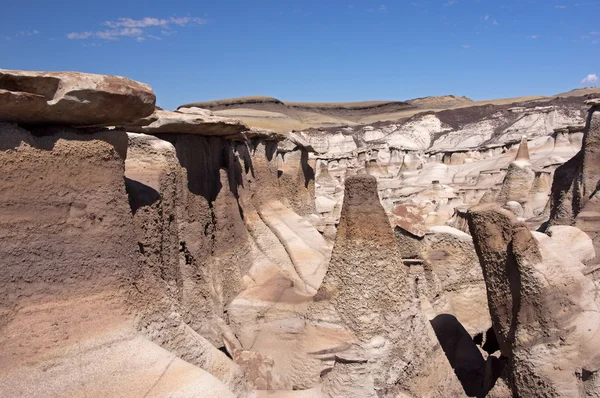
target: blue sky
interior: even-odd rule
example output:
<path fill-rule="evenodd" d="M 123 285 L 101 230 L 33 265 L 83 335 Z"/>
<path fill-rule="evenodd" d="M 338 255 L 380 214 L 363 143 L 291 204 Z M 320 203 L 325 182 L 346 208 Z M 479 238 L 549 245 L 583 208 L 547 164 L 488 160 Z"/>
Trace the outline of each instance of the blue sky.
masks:
<path fill-rule="evenodd" d="M 72 70 L 124 76 L 151 84 L 158 96 L 158 104 L 169 109 L 188 102 L 249 95 L 268 95 L 290 101 L 342 101 L 409 98 L 445 94 L 464 95 L 477 99 L 553 94 L 584 86 L 600 85 L 594 77 L 600 75 L 600 0 L 343 0 L 246 0 L 188 1 L 172 0 L 164 2 L 134 1 L 26 0 L 2 6 L 0 17 L 0 68 L 38 70 Z"/>

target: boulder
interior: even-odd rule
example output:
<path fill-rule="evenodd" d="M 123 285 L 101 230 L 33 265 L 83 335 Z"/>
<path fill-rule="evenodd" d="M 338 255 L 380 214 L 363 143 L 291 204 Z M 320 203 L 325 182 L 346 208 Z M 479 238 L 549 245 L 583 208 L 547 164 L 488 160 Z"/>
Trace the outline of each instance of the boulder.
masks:
<path fill-rule="evenodd" d="M 206 136 L 217 136 L 226 137 L 241 133 L 250 130 L 248 126 L 238 120 L 211 115 L 207 113 L 189 113 L 175 112 L 160 110 L 155 110 L 154 113 L 131 124 L 124 126 L 128 131 L 133 132 L 149 134 L 160 134 L 169 133 L 192 134 Z"/>
<path fill-rule="evenodd" d="M 123 77 L 73 72 L 38 72 L 7 70 L 0 69 L 0 121 L 32 125 L 45 124 L 54 124 L 80 126 L 114 125 L 128 123 L 150 115 L 154 111 L 156 98 L 150 86 Z"/>
<path fill-rule="evenodd" d="M 569 252 L 580 261 L 584 262 L 594 259 L 596 255 L 592 239 L 586 233 L 575 227 L 562 225 L 556 225 L 551 227 L 547 230 L 547 234 L 559 245 L 564 247 L 565 251 Z"/>
<path fill-rule="evenodd" d="M 424 224 L 421 210 L 416 205 L 404 204 L 397 204 L 392 210 L 392 214 L 390 218 L 392 226 L 400 228 L 408 232 L 418 238 L 422 238 L 426 234 L 427 230 Z"/>

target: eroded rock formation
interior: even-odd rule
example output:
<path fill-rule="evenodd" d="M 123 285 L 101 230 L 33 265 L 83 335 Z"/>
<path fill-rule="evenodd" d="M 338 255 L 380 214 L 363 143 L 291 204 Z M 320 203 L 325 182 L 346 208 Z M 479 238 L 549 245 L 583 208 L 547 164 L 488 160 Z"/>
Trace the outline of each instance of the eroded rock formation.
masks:
<path fill-rule="evenodd" d="M 118 76 L 109 76 L 72 72 L 33 72 L 4 70 L 0 69 L 0 121 L 21 123 L 34 125 L 47 124 L 85 126 L 110 125 L 126 122 L 131 122 L 149 115 L 153 112 L 156 98 L 150 86 Z"/>
<path fill-rule="evenodd" d="M 14 125 L 2 123 L 0 161 L 5 176 L 0 191 L 3 232 L 0 238 L 2 262 L 2 345 L 0 395 L 7 396 L 73 395 L 105 395 L 158 396 L 171 393 L 181 395 L 206 394 L 233 396 L 248 390 L 241 369 L 228 362 L 226 356 L 186 325 L 167 299 L 166 288 L 140 261 L 140 253 L 123 180 L 128 141 L 124 132 L 102 130 L 91 134 L 81 134 L 73 129 L 59 127 L 45 131 L 50 135 L 38 137 Z M 162 328 L 151 328 L 148 333 L 158 333 L 157 339 L 140 332 L 139 318 L 151 313 L 160 320 Z M 163 338 L 175 343 L 181 349 L 187 344 L 187 353 L 167 350 L 168 346 L 157 343 Z"/>
<path fill-rule="evenodd" d="M 598 330 L 600 315 L 596 288 L 592 281 L 581 273 L 582 265 L 576 258 L 565 253 L 564 248 L 556 244 L 546 235 L 530 232 L 526 225 L 517 221 L 513 214 L 494 205 L 482 205 L 469 210 L 469 224 L 486 282 L 490 312 L 502 354 L 506 358 L 510 385 L 514 396 L 584 397 L 597 395 L 599 390 L 597 373 L 600 359 L 598 348 L 600 337 Z"/>
<path fill-rule="evenodd" d="M 583 147 L 573 158 L 557 169 L 554 179 L 552 190 L 552 213 L 550 217 L 549 225 L 573 225 L 588 233 L 593 239 L 596 252 L 600 251 L 599 240 L 599 222 L 600 212 L 598 190 L 600 179 L 600 101 L 596 99 L 587 102 L 590 108 L 584 132 Z"/>
<path fill-rule="evenodd" d="M 192 104 L 173 112 L 155 108 L 151 87 L 124 78 L 84 74 L 0 71 L 0 292 L 0 396 L 415 397 L 598 396 L 597 307 L 594 279 L 595 212 L 597 100 L 592 106 L 585 130 L 574 125 L 581 123 L 581 98 L 553 99 L 544 106 L 534 102 L 518 107 L 474 106 L 466 99 L 452 97 L 338 106 L 287 104 L 263 98 L 254 102 L 307 114 L 326 110 L 333 120 L 342 117 L 366 118 L 373 108 L 385 112 L 423 109 L 424 104 L 442 107 L 408 120 L 287 133 L 264 130 L 223 116 L 237 104 L 214 103 L 215 113 Z M 546 234 L 528 232 L 546 221 L 552 215 Z M 550 180 L 557 167 L 552 197 L 549 202 Z M 465 108 L 439 111 L 450 104 Z"/>
<path fill-rule="evenodd" d="M 433 331 L 420 311 L 419 304 L 410 290 L 406 270 L 387 216 L 377 198 L 377 181 L 373 176 L 361 175 L 348 178 L 340 223 L 328 272 L 316 298 L 319 305 L 315 306 L 315 312 L 320 312 L 320 306 L 330 305 L 341 321 L 354 335 L 363 352 L 363 361 L 367 363 L 366 374 L 373 378 L 376 394 L 385 396 L 403 393 L 418 396 L 451 396 L 462 390 L 437 344 Z M 370 379 L 360 380 L 354 377 L 352 383 L 365 383 Z"/>

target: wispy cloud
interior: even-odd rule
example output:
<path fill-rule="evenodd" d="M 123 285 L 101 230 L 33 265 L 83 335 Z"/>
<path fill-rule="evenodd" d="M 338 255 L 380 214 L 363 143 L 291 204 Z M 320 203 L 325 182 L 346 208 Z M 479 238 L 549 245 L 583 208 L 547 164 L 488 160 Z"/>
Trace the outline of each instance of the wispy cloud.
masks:
<path fill-rule="evenodd" d="M 579 83 L 583 85 L 587 84 L 596 83 L 600 81 L 600 78 L 595 74 L 589 74 Z"/>
<path fill-rule="evenodd" d="M 487 14 L 482 17 L 482 18 L 485 23 L 490 23 L 493 25 L 499 25 L 499 24 L 496 19 L 494 19 L 488 14 Z"/>
<path fill-rule="evenodd" d="M 96 32 L 96 36 L 102 39 L 109 40 L 115 40 L 121 37 L 131 37 L 135 38 L 139 40 L 143 36 L 144 32 L 142 29 L 138 28 L 126 27 L 126 28 L 107 30 L 99 32 Z"/>
<path fill-rule="evenodd" d="M 379 8 L 379 11 L 387 11 L 387 6 L 385 4 L 381 4 Z"/>
<path fill-rule="evenodd" d="M 188 25 L 200 25 L 206 23 L 204 19 L 188 16 L 184 17 L 156 18 L 151 17 L 147 17 L 140 19 L 124 18 L 120 18 L 115 21 L 106 21 L 102 24 L 109 28 L 104 30 L 96 31 L 91 30 L 82 32 L 71 32 L 65 36 L 69 39 L 83 40 L 93 38 L 105 40 L 117 40 L 123 37 L 132 38 L 141 42 L 148 38 L 160 40 L 160 37 L 149 32 L 151 29 L 160 29 L 160 33 L 167 37 L 175 33 L 170 29 L 174 26 L 184 27 Z"/>
<path fill-rule="evenodd" d="M 461 46 L 465 49 L 469 49 L 471 46 L 468 44 L 464 44 Z"/>
<path fill-rule="evenodd" d="M 72 39 L 86 39 L 92 37 L 94 34 L 94 32 L 93 32 L 87 31 L 89 32 L 74 32 L 67 34 L 67 38 Z"/>
<path fill-rule="evenodd" d="M 0 39 L 3 40 L 10 40 L 14 38 L 24 37 L 28 37 L 38 35 L 40 32 L 37 30 L 22 30 L 18 32 L 17 32 L 13 35 L 0 35 Z"/>
<path fill-rule="evenodd" d="M 22 31 L 18 32 L 17 36 L 22 36 L 20 37 L 29 36 L 33 36 L 39 34 L 39 31 L 35 30 L 25 30 L 27 31 Z"/>
<path fill-rule="evenodd" d="M 533 39 L 533 40 L 537 39 L 541 37 L 541 35 L 532 35 L 527 37 L 529 38 L 527 39 Z"/>
<path fill-rule="evenodd" d="M 564 9 L 568 7 L 565 5 L 555 5 L 554 8 L 559 9 Z"/>
<path fill-rule="evenodd" d="M 450 0 L 445 3 L 444 2 L 444 6 L 452 6 L 458 3 L 458 1 L 456 0 Z"/>

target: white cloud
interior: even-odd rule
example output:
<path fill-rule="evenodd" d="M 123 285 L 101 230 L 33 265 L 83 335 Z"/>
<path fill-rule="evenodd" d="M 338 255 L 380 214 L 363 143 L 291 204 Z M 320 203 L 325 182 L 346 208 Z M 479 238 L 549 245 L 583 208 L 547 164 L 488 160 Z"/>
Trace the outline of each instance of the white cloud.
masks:
<path fill-rule="evenodd" d="M 533 40 L 540 38 L 538 37 L 542 37 L 539 35 L 532 35 L 527 38 L 531 39 L 535 39 Z"/>
<path fill-rule="evenodd" d="M 490 16 L 489 15 L 485 15 L 484 18 L 485 21 L 489 20 Z"/>
<path fill-rule="evenodd" d="M 173 17 L 169 19 L 169 21 L 176 24 L 180 26 L 184 26 L 188 24 L 204 24 L 207 22 L 206 21 L 200 18 L 194 17 Z"/>
<path fill-rule="evenodd" d="M 111 40 L 115 40 L 121 37 L 132 37 L 139 38 L 143 36 L 143 30 L 139 28 L 135 28 L 127 27 L 128 28 L 116 29 L 108 30 L 99 32 L 95 32 L 95 36 L 96 36 L 102 39 Z"/>
<path fill-rule="evenodd" d="M 379 9 L 381 11 L 386 11 L 387 9 L 386 5 L 384 4 L 382 4 Z"/>
<path fill-rule="evenodd" d="M 450 0 L 445 3 L 444 2 L 444 6 L 451 6 L 459 2 L 456 0 Z"/>
<path fill-rule="evenodd" d="M 600 78 L 595 74 L 589 74 L 579 83 L 583 85 L 587 84 L 596 83 L 600 81 Z"/>
<path fill-rule="evenodd" d="M 469 49 L 471 46 L 468 44 L 464 44 L 461 46 L 465 49 Z"/>
<path fill-rule="evenodd" d="M 78 32 L 74 32 L 67 34 L 67 38 L 72 39 L 86 39 L 94 35 L 94 32 L 82 32 L 76 33 Z"/>
<path fill-rule="evenodd" d="M 129 18 L 120 18 L 116 21 L 105 21 L 104 25 L 114 28 L 124 27 L 125 28 L 137 28 L 157 26 L 166 26 L 168 23 L 168 21 L 164 19 L 160 19 L 147 17 L 140 20 L 136 20 Z"/>
<path fill-rule="evenodd" d="M 499 25 L 499 23 L 497 22 L 498 21 L 494 19 L 492 24 L 495 25 Z"/>
<path fill-rule="evenodd" d="M 198 25 L 206 23 L 203 19 L 195 17 L 171 17 L 166 19 L 147 17 L 141 19 L 121 18 L 115 21 L 106 21 L 102 24 L 112 29 L 100 31 L 73 32 L 66 35 L 68 39 L 77 39 L 82 40 L 92 38 L 96 38 L 106 40 L 117 40 L 122 37 L 128 37 L 133 38 L 138 41 L 144 41 L 147 37 L 159 40 L 160 38 L 147 32 L 149 30 L 155 28 L 160 28 L 163 35 L 170 35 L 170 25 L 176 25 L 182 27 L 193 24 Z"/>
<path fill-rule="evenodd" d="M 568 7 L 565 5 L 555 5 L 555 7 L 553 8 L 560 9 L 564 9 Z"/>

